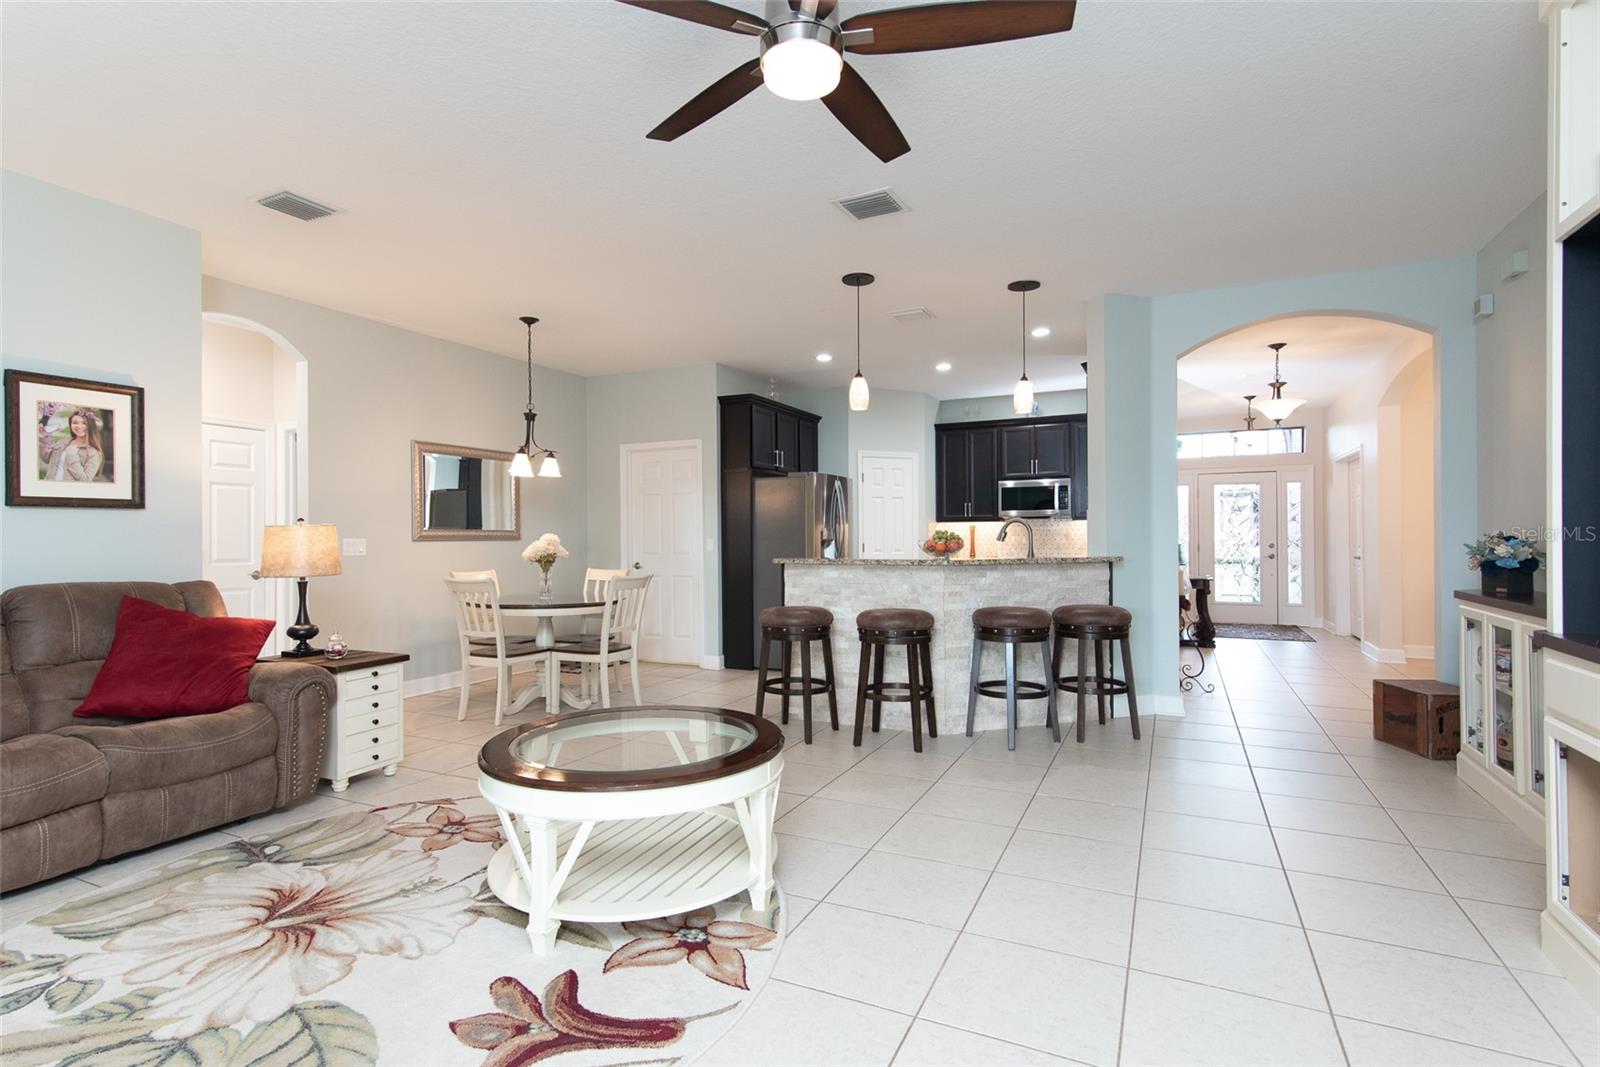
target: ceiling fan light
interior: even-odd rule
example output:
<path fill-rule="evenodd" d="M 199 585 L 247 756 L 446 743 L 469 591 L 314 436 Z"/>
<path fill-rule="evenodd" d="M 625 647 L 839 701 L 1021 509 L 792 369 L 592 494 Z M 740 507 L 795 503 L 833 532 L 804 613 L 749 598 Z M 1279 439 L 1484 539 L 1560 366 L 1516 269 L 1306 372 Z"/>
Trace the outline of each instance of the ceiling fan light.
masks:
<path fill-rule="evenodd" d="M 839 84 L 843 64 L 841 54 L 824 42 L 812 37 L 795 37 L 777 42 L 765 50 L 760 61 L 764 83 L 769 90 L 783 99 L 802 101 L 819 99 L 831 93 Z"/>
<path fill-rule="evenodd" d="M 1019 415 L 1031 414 L 1034 404 L 1034 394 L 1033 385 L 1025 374 L 1019 380 L 1014 390 L 1013 397 L 1013 412 Z"/>
<path fill-rule="evenodd" d="M 1255 407 L 1262 415 L 1279 424 L 1307 402 L 1303 399 L 1276 397 L 1257 401 Z"/>
<path fill-rule="evenodd" d="M 551 452 L 545 454 L 538 467 L 537 476 L 544 478 L 558 478 L 562 476 L 556 453 Z"/>
<path fill-rule="evenodd" d="M 862 374 L 858 371 L 852 379 L 849 387 L 848 400 L 850 411 L 868 411 L 870 397 L 868 383 Z"/>
<path fill-rule="evenodd" d="M 513 455 L 509 470 L 509 476 L 516 478 L 526 478 L 535 476 L 530 457 L 526 451 L 519 448 Z"/>

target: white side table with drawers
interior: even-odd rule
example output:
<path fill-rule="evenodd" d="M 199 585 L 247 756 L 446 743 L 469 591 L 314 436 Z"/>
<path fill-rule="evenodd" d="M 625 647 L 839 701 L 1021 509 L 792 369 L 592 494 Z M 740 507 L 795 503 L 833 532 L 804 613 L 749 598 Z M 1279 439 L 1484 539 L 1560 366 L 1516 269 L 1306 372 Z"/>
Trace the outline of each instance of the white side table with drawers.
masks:
<path fill-rule="evenodd" d="M 335 674 L 336 696 L 330 711 L 320 776 L 331 781 L 334 792 L 344 792 L 355 775 L 381 769 L 386 776 L 395 775 L 404 753 L 403 665 L 410 657 L 402 653 L 351 650 L 345 657 L 335 660 L 322 655 L 300 658 L 294 661 L 319 666 Z"/>

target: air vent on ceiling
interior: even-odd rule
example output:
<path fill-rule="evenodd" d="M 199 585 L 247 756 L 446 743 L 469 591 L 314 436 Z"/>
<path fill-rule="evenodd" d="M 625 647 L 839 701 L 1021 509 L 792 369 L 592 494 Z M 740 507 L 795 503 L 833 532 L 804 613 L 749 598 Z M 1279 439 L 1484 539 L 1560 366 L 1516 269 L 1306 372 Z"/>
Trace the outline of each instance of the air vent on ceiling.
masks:
<path fill-rule="evenodd" d="M 337 209 L 331 208 L 289 191 L 281 191 L 261 198 L 257 201 L 260 205 L 303 221 L 311 221 L 329 216 L 335 213 Z"/>
<path fill-rule="evenodd" d="M 838 206 L 857 220 L 862 220 L 902 212 L 907 208 L 888 188 L 843 198 L 835 201 Z"/>
<path fill-rule="evenodd" d="M 899 322 L 910 322 L 935 319 L 935 315 L 925 307 L 918 306 L 889 312 L 889 316 Z"/>

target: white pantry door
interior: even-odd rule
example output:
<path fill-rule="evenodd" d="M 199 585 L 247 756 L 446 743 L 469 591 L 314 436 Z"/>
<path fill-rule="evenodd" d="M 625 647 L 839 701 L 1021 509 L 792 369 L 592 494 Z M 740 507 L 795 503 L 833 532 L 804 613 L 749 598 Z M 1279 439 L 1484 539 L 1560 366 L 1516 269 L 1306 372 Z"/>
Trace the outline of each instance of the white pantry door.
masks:
<path fill-rule="evenodd" d="M 701 456 L 699 442 L 672 442 L 623 446 L 622 522 L 623 567 L 634 575 L 654 575 L 646 600 L 640 632 L 640 658 L 657 662 L 700 663 L 702 646 L 703 573 Z M 591 560 L 590 565 L 609 566 L 609 561 Z"/>
<path fill-rule="evenodd" d="M 230 616 L 273 619 L 272 584 L 250 577 L 258 567 L 261 536 L 268 517 L 271 454 L 269 429 L 237 423 L 202 422 L 203 577 L 218 586 Z"/>
<path fill-rule="evenodd" d="M 928 532 L 919 526 L 918 460 L 916 454 L 867 452 L 858 452 L 857 507 L 858 555 L 864 558 L 914 558 L 920 556 L 920 546 Z"/>

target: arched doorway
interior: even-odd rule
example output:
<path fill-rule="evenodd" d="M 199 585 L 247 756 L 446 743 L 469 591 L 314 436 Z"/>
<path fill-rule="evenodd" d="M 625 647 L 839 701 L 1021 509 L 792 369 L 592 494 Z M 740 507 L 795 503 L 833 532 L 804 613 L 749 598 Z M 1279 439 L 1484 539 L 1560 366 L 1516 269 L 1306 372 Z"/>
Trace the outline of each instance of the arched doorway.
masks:
<path fill-rule="evenodd" d="M 1384 662 L 1434 658 L 1435 612 L 1434 510 L 1436 436 L 1434 334 L 1411 323 L 1365 312 L 1314 312 L 1278 315 L 1236 326 L 1182 352 L 1176 360 L 1180 550 L 1186 550 L 1189 572 L 1214 575 L 1214 616 L 1218 622 L 1301 625 L 1334 636 L 1353 637 L 1369 657 Z M 1289 383 L 1283 393 L 1305 403 L 1278 424 L 1259 411 L 1274 374 L 1273 343 L 1283 343 L 1280 376 Z"/>
<path fill-rule="evenodd" d="M 290 583 L 257 580 L 262 526 L 291 522 L 309 512 L 308 361 L 284 336 L 261 324 L 237 316 L 208 312 L 202 314 L 201 407 L 201 451 L 202 575 L 217 585 L 231 614 L 275 618 L 279 624 L 267 647 L 273 649 L 294 615 Z"/>

